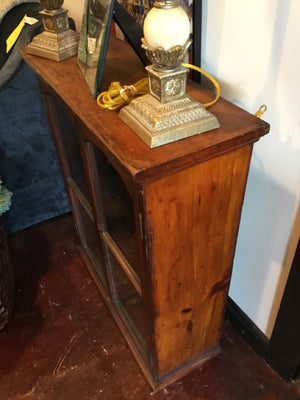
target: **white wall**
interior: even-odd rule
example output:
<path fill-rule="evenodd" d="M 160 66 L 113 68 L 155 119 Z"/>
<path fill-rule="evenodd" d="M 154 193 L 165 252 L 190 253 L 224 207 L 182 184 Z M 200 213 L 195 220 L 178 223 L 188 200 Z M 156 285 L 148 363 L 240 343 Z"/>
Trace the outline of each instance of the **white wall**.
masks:
<path fill-rule="evenodd" d="M 74 19 L 76 26 L 76 30 L 79 31 L 81 30 L 81 25 L 82 21 L 84 4 L 84 0 L 65 0 L 63 6 L 63 8 L 69 10 L 68 16 Z"/>
<path fill-rule="evenodd" d="M 203 0 L 203 67 L 220 81 L 222 95 L 253 114 L 263 103 L 269 107 L 263 118 L 271 124 L 271 133 L 255 144 L 246 193 L 239 234 L 230 291 L 230 296 L 265 334 L 270 337 L 288 274 L 300 231 L 300 62 L 300 0 Z M 75 19 L 79 31 L 80 29 L 84 0 L 65 0 L 64 7 L 69 9 L 69 15 Z"/>
<path fill-rule="evenodd" d="M 263 118 L 271 124 L 271 133 L 255 144 L 246 193 L 239 234 L 230 291 L 230 296 L 265 334 L 270 337 L 273 327 L 300 231 L 299 211 L 300 187 L 300 24 L 300 0 L 203 0 L 203 68 L 213 74 L 220 82 L 222 95 L 253 114 L 263 103 L 269 107 Z"/>

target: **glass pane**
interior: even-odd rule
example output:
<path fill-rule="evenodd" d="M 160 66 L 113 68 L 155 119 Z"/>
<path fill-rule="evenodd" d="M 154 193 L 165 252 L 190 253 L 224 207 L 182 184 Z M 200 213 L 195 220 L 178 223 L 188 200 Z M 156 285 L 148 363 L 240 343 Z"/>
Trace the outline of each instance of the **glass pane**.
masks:
<path fill-rule="evenodd" d="M 78 52 L 78 60 L 80 68 L 84 75 L 87 83 L 94 97 L 98 96 L 100 89 L 106 54 L 113 10 L 113 0 L 85 0 L 84 12 L 82 22 L 80 40 Z"/>
<path fill-rule="evenodd" d="M 68 162 L 69 167 L 71 172 L 71 176 L 79 188 L 87 199 L 90 200 L 87 186 L 84 174 L 83 164 L 82 163 L 79 145 L 76 131 L 70 120 L 69 116 L 61 105 L 54 98 L 55 107 L 59 121 L 60 130 L 65 152 Z"/>
<path fill-rule="evenodd" d="M 105 265 L 102 247 L 96 228 L 93 222 L 79 201 L 77 201 L 80 215 L 81 223 L 79 227 L 79 232 L 81 239 L 82 245 L 94 268 L 98 275 L 101 279 L 105 287 L 107 287 L 106 283 L 105 272 Z"/>
<path fill-rule="evenodd" d="M 134 270 L 138 273 L 138 258 L 136 232 L 133 205 L 133 200 L 119 175 L 104 154 L 98 149 L 94 147 L 95 151 L 95 156 L 98 173 L 98 178 L 100 185 L 100 189 L 103 205 L 103 209 L 105 221 L 105 230 L 110 234 L 129 262 Z"/>
<path fill-rule="evenodd" d="M 142 297 L 138 293 L 130 281 L 120 265 L 115 258 L 110 252 L 113 274 L 116 286 L 117 298 L 117 302 L 116 307 L 120 313 L 126 320 L 131 329 L 138 340 L 143 350 L 146 351 L 146 343 L 147 331 L 147 320 Z"/>

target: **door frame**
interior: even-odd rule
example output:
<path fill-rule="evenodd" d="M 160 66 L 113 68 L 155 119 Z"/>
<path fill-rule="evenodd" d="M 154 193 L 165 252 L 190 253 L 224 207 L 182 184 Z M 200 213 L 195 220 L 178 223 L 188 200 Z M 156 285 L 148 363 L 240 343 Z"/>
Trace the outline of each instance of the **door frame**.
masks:
<path fill-rule="evenodd" d="M 239 307 L 229 296 L 228 298 L 226 314 L 226 318 L 234 328 L 257 353 L 286 381 L 290 382 L 300 377 L 300 292 L 299 288 L 300 278 L 300 239 L 298 243 L 280 306 L 275 323 L 271 338 L 267 338 L 253 322 Z"/>
<path fill-rule="evenodd" d="M 300 373 L 300 292 L 299 288 L 300 278 L 300 240 L 298 240 L 298 244 L 283 296 L 268 348 L 267 361 L 285 380 L 290 381 L 298 378 Z"/>

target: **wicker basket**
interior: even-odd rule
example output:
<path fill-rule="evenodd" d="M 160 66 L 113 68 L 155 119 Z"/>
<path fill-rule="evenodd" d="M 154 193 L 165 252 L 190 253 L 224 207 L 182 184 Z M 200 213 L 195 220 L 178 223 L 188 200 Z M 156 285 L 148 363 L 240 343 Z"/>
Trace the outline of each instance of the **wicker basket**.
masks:
<path fill-rule="evenodd" d="M 7 323 L 10 317 L 12 312 L 14 292 L 14 275 L 9 253 L 6 236 L 3 227 L 3 221 L 0 215 L 0 330 Z"/>

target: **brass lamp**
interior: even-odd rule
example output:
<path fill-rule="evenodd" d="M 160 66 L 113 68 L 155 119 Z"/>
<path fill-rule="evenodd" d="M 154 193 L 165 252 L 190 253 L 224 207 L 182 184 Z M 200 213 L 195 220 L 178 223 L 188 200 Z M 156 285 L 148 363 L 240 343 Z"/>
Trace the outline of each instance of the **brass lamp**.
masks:
<path fill-rule="evenodd" d="M 41 12 L 44 27 L 45 31 L 35 37 L 28 47 L 28 52 L 32 54 L 59 61 L 61 61 L 77 54 L 79 41 L 79 34 L 70 29 L 67 12 L 68 10 L 61 8 L 65 0 L 38 0 L 44 8 Z"/>
<path fill-rule="evenodd" d="M 186 86 L 188 69 L 181 65 L 191 41 L 190 34 L 190 20 L 183 8 L 179 6 L 179 0 L 156 0 L 153 7 L 146 16 L 143 29 L 144 35 L 141 46 L 146 50 L 146 54 L 152 65 L 146 67 L 148 74 L 150 93 L 132 100 L 130 104 L 120 111 L 120 118 L 135 131 L 138 136 L 152 148 L 220 127 L 216 117 L 209 112 L 199 103 L 186 94 Z"/>

